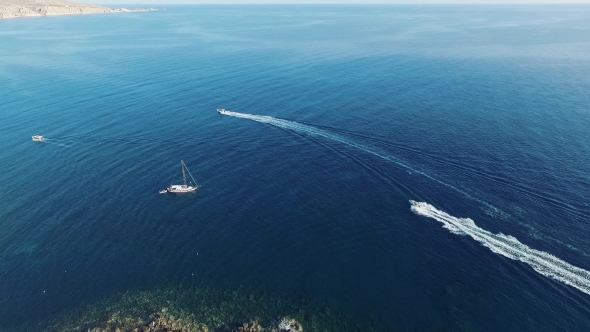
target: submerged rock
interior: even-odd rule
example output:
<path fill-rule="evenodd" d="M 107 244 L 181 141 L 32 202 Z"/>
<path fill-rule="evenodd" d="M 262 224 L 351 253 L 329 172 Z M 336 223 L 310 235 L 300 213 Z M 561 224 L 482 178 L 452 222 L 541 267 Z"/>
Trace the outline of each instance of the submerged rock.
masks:
<path fill-rule="evenodd" d="M 116 318 L 110 317 L 104 325 L 100 327 L 87 328 L 87 332 L 182 332 L 210 332 L 209 328 L 205 325 L 197 326 L 185 322 L 172 316 L 167 315 L 161 312 L 151 314 L 147 322 L 127 321 L 126 322 Z M 302 332 L 303 328 L 296 320 L 288 317 L 284 317 L 279 322 L 273 326 L 263 327 L 257 319 L 243 324 L 241 326 L 231 329 L 231 332 Z M 222 327 L 214 329 L 217 331 L 227 329 Z"/>
<path fill-rule="evenodd" d="M 276 331 L 279 332 L 286 332 L 284 331 L 293 332 L 303 332 L 303 329 L 300 323 L 295 320 L 295 319 L 287 317 L 284 317 L 279 323 Z"/>
<path fill-rule="evenodd" d="M 81 331 L 96 332 L 237 332 L 303 332 L 305 326 L 306 332 L 313 331 L 362 331 L 391 330 L 376 327 L 371 321 L 336 310 L 325 310 L 326 304 L 315 303 L 300 297 L 294 297 L 290 294 L 286 297 L 260 291 L 222 288 L 205 286 L 167 287 L 143 291 L 128 292 L 93 305 L 63 314 L 47 323 L 45 327 L 34 330 L 49 332 L 77 332 Z M 283 316 L 287 313 L 292 316 Z"/>
<path fill-rule="evenodd" d="M 245 323 L 241 326 L 232 330 L 232 332 L 260 332 L 267 331 L 261 327 L 257 319 L 253 321 L 248 323 Z"/>

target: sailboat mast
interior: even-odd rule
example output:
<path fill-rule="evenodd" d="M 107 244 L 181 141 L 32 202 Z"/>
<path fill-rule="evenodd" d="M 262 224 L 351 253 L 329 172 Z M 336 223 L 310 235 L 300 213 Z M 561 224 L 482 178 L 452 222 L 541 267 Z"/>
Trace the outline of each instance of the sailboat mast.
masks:
<path fill-rule="evenodd" d="M 185 171 L 184 167 L 184 163 L 181 159 L 181 165 L 183 177 L 185 187 L 187 187 L 187 184 Z"/>

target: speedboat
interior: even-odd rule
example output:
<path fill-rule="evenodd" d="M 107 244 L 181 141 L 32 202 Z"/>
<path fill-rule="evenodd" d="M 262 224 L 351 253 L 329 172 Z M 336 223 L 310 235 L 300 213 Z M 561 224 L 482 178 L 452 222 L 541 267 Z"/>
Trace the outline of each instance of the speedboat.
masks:
<path fill-rule="evenodd" d="M 44 142 L 45 140 L 45 138 L 43 136 L 39 135 L 34 135 L 36 136 L 32 136 L 32 140 L 36 142 Z"/>
<path fill-rule="evenodd" d="M 167 194 L 168 190 L 167 192 L 167 189 L 163 189 L 165 190 L 161 190 L 160 189 L 159 194 Z"/>
<path fill-rule="evenodd" d="M 417 202 L 413 200 L 409 200 L 409 201 L 411 204 L 411 206 L 416 208 L 425 206 L 426 203 L 422 202 Z"/>
<path fill-rule="evenodd" d="M 226 114 L 224 115 L 228 114 L 228 110 L 227 112 L 225 109 L 217 109 L 218 113 L 222 114 Z"/>

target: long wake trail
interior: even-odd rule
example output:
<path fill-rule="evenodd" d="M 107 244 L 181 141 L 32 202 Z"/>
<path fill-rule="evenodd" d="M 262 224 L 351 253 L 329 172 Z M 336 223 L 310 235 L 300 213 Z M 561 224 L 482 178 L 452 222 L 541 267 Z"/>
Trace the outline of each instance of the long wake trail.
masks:
<path fill-rule="evenodd" d="M 416 214 L 434 219 L 442 223 L 443 227 L 456 234 L 469 236 L 491 250 L 493 252 L 514 260 L 523 262 L 529 265 L 536 271 L 542 275 L 559 281 L 574 287 L 587 294 L 590 294 L 590 272 L 572 265 L 546 252 L 530 248 L 526 245 L 518 241 L 515 237 L 500 233 L 494 234 L 477 226 L 473 220 L 469 218 L 457 218 L 437 209 L 428 203 L 420 202 L 412 204 L 411 210 Z"/>
<path fill-rule="evenodd" d="M 469 236 L 491 250 L 493 252 L 514 260 L 523 262 L 529 265 L 540 274 L 574 287 L 585 293 L 590 295 L 590 272 L 572 265 L 546 252 L 530 248 L 514 237 L 500 233 L 494 234 L 477 226 L 473 220 L 468 218 L 457 218 L 437 209 L 432 205 L 423 202 L 413 204 L 411 209 L 414 213 L 431 218 L 443 223 L 443 227 L 456 234 Z M 397 165 L 434 181 L 449 188 L 453 189 L 468 198 L 496 210 L 494 206 L 473 196 L 454 186 L 438 179 L 422 171 L 417 170 L 382 151 L 353 141 L 347 138 L 316 127 L 273 117 L 225 111 L 222 114 L 234 117 L 247 119 L 312 136 L 321 137 L 342 143 L 391 162 Z"/>
<path fill-rule="evenodd" d="M 320 137 L 339 142 L 358 149 L 393 163 L 414 173 L 419 174 L 442 185 L 452 189 L 460 193 L 466 197 L 483 205 L 495 211 L 500 211 L 496 207 L 480 199 L 475 197 L 451 184 L 447 183 L 432 176 L 422 171 L 415 169 L 408 165 L 389 155 L 385 152 L 375 148 L 360 144 L 347 138 L 316 127 L 274 117 L 227 111 L 223 111 L 223 115 L 246 119 L 262 123 L 312 136 Z"/>

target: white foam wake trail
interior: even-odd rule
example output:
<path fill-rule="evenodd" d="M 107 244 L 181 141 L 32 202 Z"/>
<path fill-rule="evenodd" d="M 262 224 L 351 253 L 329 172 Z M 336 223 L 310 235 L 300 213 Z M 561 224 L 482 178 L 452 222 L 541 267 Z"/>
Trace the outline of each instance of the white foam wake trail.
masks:
<path fill-rule="evenodd" d="M 457 218 L 437 209 L 433 205 L 422 202 L 412 204 L 411 210 L 416 214 L 432 218 L 442 223 L 444 227 L 456 234 L 467 235 L 471 237 L 493 252 L 509 258 L 515 260 L 523 262 L 531 266 L 534 270 L 543 275 L 557 280 L 574 287 L 585 293 L 590 294 L 590 272 L 572 265 L 546 252 L 530 248 L 526 245 L 520 242 L 514 237 L 500 233 L 494 234 L 477 226 L 472 219 L 466 218 Z"/>
<path fill-rule="evenodd" d="M 437 209 L 432 205 L 425 203 L 419 203 L 412 206 L 412 211 L 418 214 L 438 220 L 448 229 L 455 234 L 468 235 L 492 251 L 509 258 L 526 263 L 539 273 L 572 286 L 590 295 L 590 272 L 572 265 L 548 253 L 533 249 L 521 243 L 514 237 L 500 233 L 494 234 L 478 227 L 471 218 L 457 218 Z M 225 111 L 225 115 L 251 120 L 313 136 L 317 136 L 340 142 L 389 161 L 414 172 L 422 175 L 438 183 L 453 189 L 471 199 L 479 202 L 491 208 L 496 209 L 492 205 L 474 197 L 454 186 L 437 179 L 424 172 L 417 170 L 377 149 L 357 143 L 345 137 L 311 126 L 272 117 Z"/>
<path fill-rule="evenodd" d="M 358 149 L 391 162 L 408 170 L 426 177 L 442 185 L 452 189 L 462 194 L 469 199 L 476 201 L 495 211 L 500 210 L 488 203 L 470 195 L 466 192 L 452 185 L 442 181 L 424 172 L 415 169 L 389 155 L 384 151 L 355 142 L 347 138 L 316 127 L 273 117 L 226 111 L 222 114 L 234 117 L 247 119 L 268 124 L 285 129 L 313 136 L 317 136 L 339 142 Z"/>

